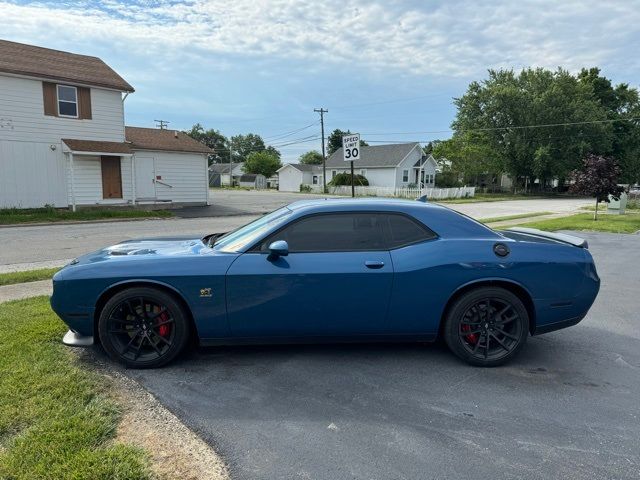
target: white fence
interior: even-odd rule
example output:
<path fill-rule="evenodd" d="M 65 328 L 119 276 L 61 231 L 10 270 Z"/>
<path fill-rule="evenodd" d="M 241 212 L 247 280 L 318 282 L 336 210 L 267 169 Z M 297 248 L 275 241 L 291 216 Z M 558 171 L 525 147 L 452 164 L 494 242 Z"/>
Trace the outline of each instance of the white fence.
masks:
<path fill-rule="evenodd" d="M 355 186 L 355 196 L 397 197 L 402 198 L 415 199 L 424 195 L 430 200 L 473 197 L 475 194 L 475 187 L 443 188 L 401 188 L 387 187 L 365 186 Z M 328 186 L 328 193 L 338 195 L 351 196 L 351 186 Z M 314 185 L 311 190 L 315 193 L 322 193 L 322 187 Z"/>

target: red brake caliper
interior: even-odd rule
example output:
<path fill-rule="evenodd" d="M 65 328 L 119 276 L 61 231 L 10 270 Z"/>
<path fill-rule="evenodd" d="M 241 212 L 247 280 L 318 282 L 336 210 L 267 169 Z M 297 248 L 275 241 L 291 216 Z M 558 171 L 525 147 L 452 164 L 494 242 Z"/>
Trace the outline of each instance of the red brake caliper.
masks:
<path fill-rule="evenodd" d="M 471 333 L 465 336 L 465 337 L 467 341 L 471 344 L 475 344 L 478 340 L 477 334 L 475 333 Z M 464 332 L 469 331 L 471 330 L 471 326 L 467 324 L 463 324 L 462 327 L 462 331 Z"/>
<path fill-rule="evenodd" d="M 168 324 L 163 324 L 158 327 L 158 332 L 162 337 L 166 337 L 169 335 L 170 331 L 170 325 Z M 168 316 L 167 312 L 162 312 L 158 317 L 158 322 L 159 324 L 164 322 L 168 320 Z"/>

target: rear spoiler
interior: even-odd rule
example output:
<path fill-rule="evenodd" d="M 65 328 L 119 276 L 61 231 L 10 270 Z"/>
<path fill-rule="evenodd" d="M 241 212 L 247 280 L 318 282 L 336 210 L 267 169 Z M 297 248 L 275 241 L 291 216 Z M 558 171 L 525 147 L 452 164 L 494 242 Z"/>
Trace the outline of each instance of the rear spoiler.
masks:
<path fill-rule="evenodd" d="M 570 244 L 577 247 L 588 249 L 588 243 L 585 239 L 578 237 L 561 233 L 557 233 L 544 231 L 538 229 L 521 227 L 510 227 L 508 230 L 540 238 L 553 240 L 564 243 Z"/>

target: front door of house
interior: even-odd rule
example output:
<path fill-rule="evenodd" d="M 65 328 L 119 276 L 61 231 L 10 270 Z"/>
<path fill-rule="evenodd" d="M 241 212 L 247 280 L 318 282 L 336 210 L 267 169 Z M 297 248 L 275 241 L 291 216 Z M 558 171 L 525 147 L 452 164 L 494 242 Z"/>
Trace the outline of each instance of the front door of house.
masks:
<path fill-rule="evenodd" d="M 120 157 L 102 156 L 101 161 L 102 186 L 104 199 L 122 199 L 121 161 Z"/>
<path fill-rule="evenodd" d="M 141 200 L 156 200 L 155 168 L 155 160 L 153 156 L 144 156 L 136 155 L 134 159 L 135 169 L 136 199 Z"/>

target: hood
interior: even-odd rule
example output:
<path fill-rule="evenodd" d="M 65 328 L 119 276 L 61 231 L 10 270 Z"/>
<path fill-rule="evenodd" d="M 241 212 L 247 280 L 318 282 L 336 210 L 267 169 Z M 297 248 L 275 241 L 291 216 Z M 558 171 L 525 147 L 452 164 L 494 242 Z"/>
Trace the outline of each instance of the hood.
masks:
<path fill-rule="evenodd" d="M 71 265 L 94 263 L 104 261 L 120 258 L 126 258 L 132 260 L 136 258 L 165 257 L 171 257 L 212 253 L 212 249 L 206 246 L 201 239 L 190 236 L 186 237 L 169 237 L 147 238 L 128 240 L 115 244 L 77 258 L 71 262 Z"/>

